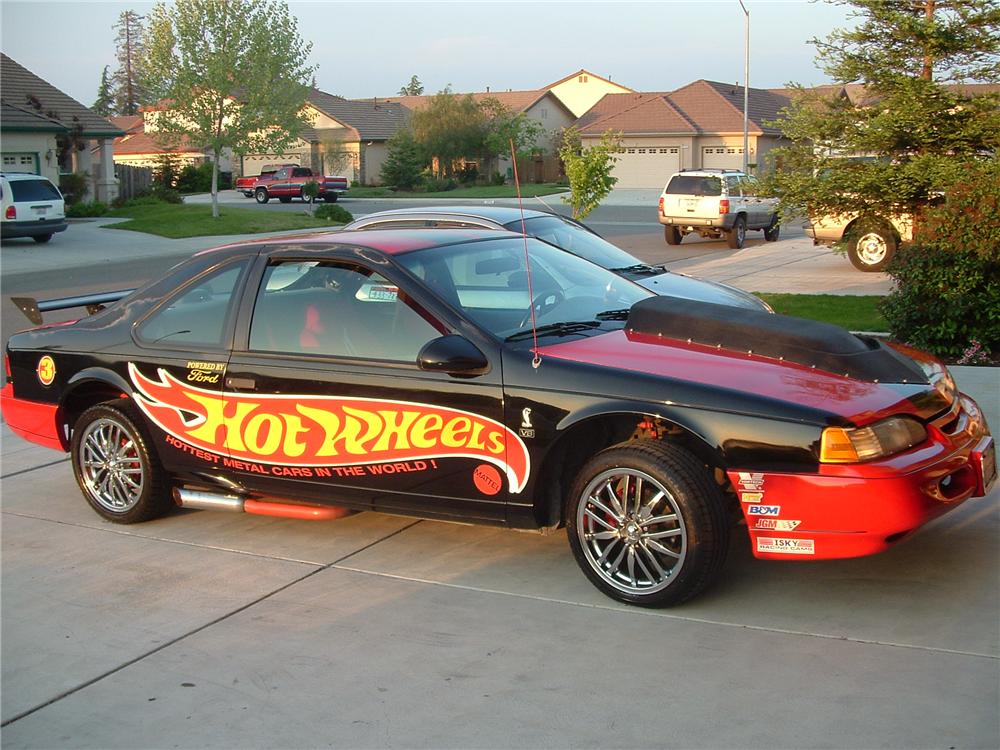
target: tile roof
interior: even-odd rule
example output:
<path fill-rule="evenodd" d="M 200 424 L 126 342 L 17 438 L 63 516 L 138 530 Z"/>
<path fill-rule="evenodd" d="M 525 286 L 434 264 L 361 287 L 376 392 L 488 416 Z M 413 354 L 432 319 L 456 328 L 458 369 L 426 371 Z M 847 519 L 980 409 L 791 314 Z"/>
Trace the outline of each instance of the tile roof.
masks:
<path fill-rule="evenodd" d="M 157 140 L 153 134 L 139 130 L 114 139 L 114 155 L 156 154 L 164 153 L 183 154 L 193 154 L 204 155 L 204 150 L 192 144 L 188 139 L 183 137 L 169 146 Z"/>
<path fill-rule="evenodd" d="M 355 131 L 361 140 L 388 140 L 408 119 L 408 112 L 396 100 L 376 99 L 348 100 L 313 88 L 307 97 L 307 101 L 321 111 Z"/>
<path fill-rule="evenodd" d="M 4 54 L 0 53 L 0 78 L 3 88 L 3 97 L 6 102 L 17 107 L 32 109 L 30 102 L 32 97 L 41 103 L 43 113 L 53 112 L 57 114 L 57 119 L 68 129 L 73 129 L 78 123 L 82 128 L 83 137 L 108 137 L 121 135 L 122 131 L 106 119 L 100 116 L 31 72 Z"/>
<path fill-rule="evenodd" d="M 743 88 L 737 85 L 703 80 L 699 80 L 672 92 L 608 94 L 578 120 L 578 125 L 583 133 L 596 134 L 608 129 L 620 130 L 624 133 L 664 134 L 720 133 L 743 132 Z M 779 134 L 778 129 L 764 125 L 765 121 L 777 119 L 781 108 L 789 103 L 789 98 L 773 91 L 750 87 L 749 92 L 748 129 L 752 134 Z"/>
<path fill-rule="evenodd" d="M 112 116 L 108 118 L 114 125 L 127 133 L 140 132 L 144 132 L 144 119 L 142 115 L 129 115 L 127 116 Z"/>
<path fill-rule="evenodd" d="M 0 130 L 15 131 L 37 131 L 64 132 L 68 129 L 59 121 L 39 113 L 33 109 L 18 106 L 9 102 L 4 99 L 0 99 Z"/>
<path fill-rule="evenodd" d="M 495 98 L 515 112 L 524 112 L 549 93 L 547 89 L 538 89 L 534 90 L 473 92 L 470 94 L 477 104 L 486 99 Z M 398 103 L 412 111 L 416 111 L 428 107 L 435 95 L 421 95 L 419 96 L 404 96 L 388 97 L 385 101 Z M 464 93 L 457 93 L 458 96 L 464 96 Z"/>

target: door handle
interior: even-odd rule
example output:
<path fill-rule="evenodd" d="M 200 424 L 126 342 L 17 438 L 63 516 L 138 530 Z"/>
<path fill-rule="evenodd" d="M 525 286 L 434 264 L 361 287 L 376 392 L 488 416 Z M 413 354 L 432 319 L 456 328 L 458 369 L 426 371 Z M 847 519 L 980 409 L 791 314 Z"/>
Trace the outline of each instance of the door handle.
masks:
<path fill-rule="evenodd" d="M 227 388 L 246 390 L 255 390 L 256 386 L 256 381 L 252 378 L 248 378 L 231 376 L 227 376 L 225 380 L 225 384 Z"/>

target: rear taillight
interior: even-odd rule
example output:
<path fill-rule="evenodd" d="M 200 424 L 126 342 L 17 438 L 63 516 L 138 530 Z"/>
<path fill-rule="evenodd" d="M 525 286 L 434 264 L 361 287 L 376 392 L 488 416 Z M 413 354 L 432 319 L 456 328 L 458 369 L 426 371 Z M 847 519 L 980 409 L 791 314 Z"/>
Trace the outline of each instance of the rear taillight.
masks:
<path fill-rule="evenodd" d="M 9 354 L 5 352 L 4 355 L 4 369 L 7 383 L 12 381 L 12 374 L 10 362 Z"/>
<path fill-rule="evenodd" d="M 17 217 L 16 208 L 13 204 L 6 209 L 5 218 L 9 220 L 16 219 Z"/>
<path fill-rule="evenodd" d="M 726 215 L 729 211 L 729 199 L 721 199 L 719 202 L 719 215 Z"/>
<path fill-rule="evenodd" d="M 664 198 L 662 195 L 659 199 L 658 208 L 660 214 L 664 216 Z"/>

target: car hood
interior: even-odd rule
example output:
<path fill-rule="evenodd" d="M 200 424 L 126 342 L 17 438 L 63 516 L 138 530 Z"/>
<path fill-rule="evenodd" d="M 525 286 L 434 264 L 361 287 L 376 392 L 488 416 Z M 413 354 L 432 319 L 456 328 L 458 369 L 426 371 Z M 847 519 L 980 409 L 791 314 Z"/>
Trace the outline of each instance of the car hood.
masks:
<path fill-rule="evenodd" d="M 676 272 L 667 272 L 654 276 L 643 276 L 632 279 L 638 284 L 658 294 L 743 308 L 773 312 L 767 304 L 752 294 L 728 285 L 694 278 Z"/>
<path fill-rule="evenodd" d="M 661 377 L 665 380 L 688 382 L 737 394 L 783 402 L 832 415 L 856 424 L 866 424 L 892 414 L 910 414 L 926 419 L 947 408 L 948 401 L 928 383 L 877 383 L 835 374 L 785 360 L 637 333 L 626 329 L 538 348 L 542 359 L 551 358 L 623 372 L 632 372 Z M 701 407 L 712 408 L 713 404 L 705 402 Z"/>

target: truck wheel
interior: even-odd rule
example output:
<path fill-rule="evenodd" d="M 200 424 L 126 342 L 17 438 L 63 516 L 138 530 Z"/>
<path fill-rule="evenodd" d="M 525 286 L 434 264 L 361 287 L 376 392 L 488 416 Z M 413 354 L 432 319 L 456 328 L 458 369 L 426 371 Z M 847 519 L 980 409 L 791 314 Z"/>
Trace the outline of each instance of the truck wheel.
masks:
<path fill-rule="evenodd" d="M 883 270 L 896 252 L 898 245 L 895 235 L 889 228 L 879 224 L 865 223 L 852 228 L 849 234 L 847 252 L 852 265 L 859 270 L 867 272 L 874 272 Z"/>
<path fill-rule="evenodd" d="M 84 411 L 76 421 L 73 431 L 71 452 L 74 474 L 86 500 L 99 515 L 113 522 L 127 524 L 145 521 L 164 515 L 173 507 L 168 480 L 134 407 L 125 400 L 96 405 Z"/>
<path fill-rule="evenodd" d="M 744 246 L 746 234 L 746 219 L 742 216 L 737 217 L 733 226 L 726 234 L 727 244 L 730 249 L 740 249 Z"/>
<path fill-rule="evenodd" d="M 672 246 L 679 245 L 683 238 L 679 230 L 674 226 L 665 226 L 664 230 L 665 240 L 667 244 Z"/>
<path fill-rule="evenodd" d="M 50 232 L 49 234 L 36 235 L 31 238 L 38 244 L 43 244 L 49 242 L 53 236 Z"/>
<path fill-rule="evenodd" d="M 597 588 L 613 599 L 645 607 L 676 605 L 697 595 L 714 581 L 722 570 L 728 549 L 729 528 L 722 494 L 709 472 L 695 456 L 681 447 L 657 441 L 646 440 L 620 444 L 600 452 L 583 466 L 567 499 L 566 518 L 568 539 L 578 565 Z"/>
<path fill-rule="evenodd" d="M 780 230 L 780 226 L 777 214 L 774 214 L 768 226 L 764 228 L 763 234 L 766 242 L 776 242 L 779 238 Z"/>
<path fill-rule="evenodd" d="M 257 188 L 254 193 L 255 199 L 257 203 L 262 204 L 266 204 L 269 200 L 269 196 L 266 188 Z"/>
<path fill-rule="evenodd" d="M 326 194 L 324 197 L 324 201 L 328 203 L 336 203 L 338 200 L 338 194 L 332 193 L 334 194 Z"/>

